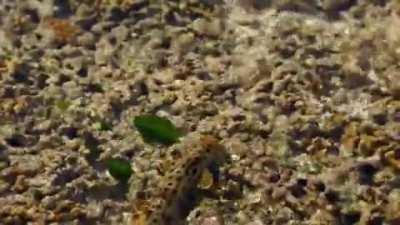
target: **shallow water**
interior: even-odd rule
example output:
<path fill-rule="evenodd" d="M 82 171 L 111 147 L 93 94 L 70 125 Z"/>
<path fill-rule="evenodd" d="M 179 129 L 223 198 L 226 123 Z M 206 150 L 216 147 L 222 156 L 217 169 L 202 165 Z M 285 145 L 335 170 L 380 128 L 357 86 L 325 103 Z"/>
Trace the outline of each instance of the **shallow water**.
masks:
<path fill-rule="evenodd" d="M 400 154 L 399 138 L 400 126 L 400 6 L 398 0 L 312 0 L 192 0 L 188 1 L 136 0 L 20 0 L 12 1 L 0 0 L 0 205 L 0 224 L 9 225 L 69 224 L 208 225 L 265 225 L 292 224 L 307 225 L 398 224 L 400 220 L 399 186 Z M 167 143 L 147 142 L 134 124 L 134 118 L 143 115 L 155 115 L 166 119 L 183 134 L 177 142 Z M 112 158 L 128 164 L 110 173 L 107 163 Z M 221 151 L 229 157 L 221 161 Z"/>

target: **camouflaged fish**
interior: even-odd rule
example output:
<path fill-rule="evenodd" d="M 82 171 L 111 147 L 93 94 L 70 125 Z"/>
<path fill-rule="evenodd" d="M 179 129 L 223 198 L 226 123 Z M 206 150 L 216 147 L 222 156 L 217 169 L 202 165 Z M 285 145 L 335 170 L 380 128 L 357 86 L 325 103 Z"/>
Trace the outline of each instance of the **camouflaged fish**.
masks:
<path fill-rule="evenodd" d="M 212 165 L 220 165 L 228 158 L 224 150 L 223 146 L 219 144 L 216 138 L 209 136 L 204 136 L 199 141 L 184 152 L 178 160 L 173 161 L 169 171 L 165 173 L 159 186 L 144 197 L 137 197 L 133 204 L 133 215 L 131 225 L 180 225 L 185 224 L 185 213 L 183 209 L 189 200 L 188 195 L 195 189 L 203 171 L 207 169 Z"/>

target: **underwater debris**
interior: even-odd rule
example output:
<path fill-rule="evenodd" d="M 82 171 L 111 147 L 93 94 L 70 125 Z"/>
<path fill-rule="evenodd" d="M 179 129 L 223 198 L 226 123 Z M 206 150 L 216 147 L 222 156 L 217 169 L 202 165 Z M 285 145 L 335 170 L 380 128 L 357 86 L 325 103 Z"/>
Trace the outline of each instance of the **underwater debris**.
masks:
<path fill-rule="evenodd" d="M 187 151 L 187 153 L 181 155 L 181 158 L 175 161 L 175 166 L 165 173 L 159 186 L 151 190 L 144 196 L 136 196 L 133 205 L 133 210 L 132 225 L 179 225 L 183 224 L 190 208 L 191 193 L 195 190 L 204 171 L 213 164 L 220 165 L 228 158 L 222 145 L 219 144 L 216 138 L 209 136 L 203 136 L 197 143 L 193 143 Z"/>
<path fill-rule="evenodd" d="M 153 115 L 144 115 L 142 116 L 138 116 L 134 119 L 133 123 L 140 133 L 144 139 L 148 142 L 157 142 L 165 144 L 171 144 L 177 142 L 182 135 L 182 133 L 176 128 L 172 122 L 167 119 Z"/>

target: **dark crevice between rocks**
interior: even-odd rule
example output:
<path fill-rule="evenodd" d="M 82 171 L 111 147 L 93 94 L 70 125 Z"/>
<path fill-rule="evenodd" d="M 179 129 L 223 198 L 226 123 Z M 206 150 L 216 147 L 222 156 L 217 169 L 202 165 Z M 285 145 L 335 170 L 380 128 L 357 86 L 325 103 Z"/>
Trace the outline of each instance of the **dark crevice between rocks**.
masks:
<path fill-rule="evenodd" d="M 59 172 L 59 173 L 53 181 L 52 184 L 58 186 L 66 186 L 64 185 L 72 181 L 80 176 L 80 174 L 79 172 L 74 170 L 75 169 L 65 169 Z"/>
<path fill-rule="evenodd" d="M 18 148 L 28 147 L 33 146 L 38 142 L 39 138 L 35 136 L 28 136 L 20 134 L 15 134 L 13 135 L 5 138 L 5 142 L 11 147 Z"/>
<path fill-rule="evenodd" d="M 12 136 L 5 139 L 5 140 L 8 145 L 12 147 L 24 147 L 25 145 L 25 137 L 22 135 L 14 135 Z"/>
<path fill-rule="evenodd" d="M 71 81 L 71 78 L 68 76 L 64 74 L 60 74 L 62 75 L 59 75 L 58 81 L 55 83 L 56 85 L 61 86 L 65 83 Z"/>
<path fill-rule="evenodd" d="M 384 217 L 380 216 L 376 216 L 372 218 L 367 222 L 367 225 L 382 225 L 384 221 Z"/>
<path fill-rule="evenodd" d="M 118 101 L 116 102 L 112 102 L 110 103 L 112 112 L 113 113 L 113 117 L 117 120 L 119 120 L 121 117 L 123 111 L 128 107 L 130 107 L 126 104 L 121 103 L 123 102 Z"/>
<path fill-rule="evenodd" d="M 297 142 L 292 140 L 288 140 L 288 145 L 290 149 L 290 152 L 294 155 L 292 156 L 297 156 L 307 152 L 306 146 L 303 145 Z"/>
<path fill-rule="evenodd" d="M 128 192 L 129 188 L 129 187 L 128 183 L 124 182 L 118 182 L 117 184 L 113 185 L 100 185 L 94 186 L 89 189 L 87 193 L 87 196 L 92 199 L 95 199 L 99 201 L 109 199 L 124 201 L 126 200 L 126 193 Z"/>
<path fill-rule="evenodd" d="M 332 139 L 334 142 L 339 143 L 343 134 L 344 134 L 344 126 L 338 126 L 334 128 L 322 134 L 324 138 Z"/>
<path fill-rule="evenodd" d="M 12 85 L 4 85 L 0 90 L 0 97 L 3 98 L 15 98 L 16 94 L 16 90 L 15 89 Z M 398 114 L 399 116 L 399 122 L 400 120 L 400 110 Z"/>
<path fill-rule="evenodd" d="M 341 13 L 345 11 L 347 11 L 354 6 L 358 4 L 358 0 L 349 0 L 347 1 L 338 1 L 338 3 L 334 3 L 324 9 L 326 17 L 329 20 L 337 20 L 341 19 Z"/>
<path fill-rule="evenodd" d="M 47 83 L 46 82 L 49 77 L 48 75 L 44 74 L 40 74 L 37 79 L 36 82 L 36 86 L 40 89 L 44 89 L 47 85 Z"/>
<path fill-rule="evenodd" d="M 89 83 L 88 85 L 87 83 L 85 90 L 86 92 L 95 93 L 104 93 L 103 87 L 102 87 L 100 83 Z"/>
<path fill-rule="evenodd" d="M 382 126 L 386 124 L 388 121 L 388 117 L 386 113 L 381 113 L 379 114 L 373 115 L 373 121 L 377 124 Z"/>
<path fill-rule="evenodd" d="M 94 25 L 98 22 L 98 16 L 94 14 L 95 15 L 91 15 L 77 21 L 76 24 L 81 27 L 81 29 L 86 31 L 90 31 Z"/>
<path fill-rule="evenodd" d="M 40 17 L 37 10 L 25 9 L 24 12 L 24 14 L 29 16 L 31 22 L 35 24 L 39 24 L 40 20 Z"/>
<path fill-rule="evenodd" d="M 88 76 L 88 72 L 87 68 L 83 67 L 77 72 L 77 74 L 78 76 L 84 78 Z"/>
<path fill-rule="evenodd" d="M 70 17 L 73 13 L 70 6 L 69 1 L 63 0 L 54 0 L 54 4 L 55 8 L 54 13 L 55 11 L 55 17 L 64 19 Z"/>
<path fill-rule="evenodd" d="M 103 170 L 107 167 L 102 163 L 98 162 L 97 160 L 100 155 L 101 151 L 99 147 L 100 143 L 100 142 L 94 135 L 89 132 L 85 132 L 83 135 L 83 138 L 85 142 L 85 147 L 90 150 L 88 155 L 86 155 L 86 160 L 96 169 Z"/>
<path fill-rule="evenodd" d="M 185 218 L 190 212 L 193 209 L 198 205 L 203 197 L 203 195 L 199 194 L 195 190 L 191 191 L 188 191 L 186 195 L 182 199 L 179 204 L 181 213 L 181 218 Z"/>
<path fill-rule="evenodd" d="M 127 17 L 129 14 L 129 12 L 124 11 L 119 8 L 115 8 L 111 9 L 109 17 L 110 20 L 116 22 L 120 22 L 127 18 Z"/>
<path fill-rule="evenodd" d="M 62 135 L 64 135 L 69 139 L 74 139 L 78 137 L 78 129 L 74 127 L 64 127 L 66 128 L 62 128 L 61 131 Z"/>
<path fill-rule="evenodd" d="M 346 213 L 340 214 L 340 224 L 343 225 L 352 225 L 357 224 L 361 217 L 361 213 L 359 212 L 349 212 L 351 213 Z"/>
<path fill-rule="evenodd" d="M 30 86 L 34 84 L 35 83 L 28 78 L 31 76 L 29 76 L 31 68 L 30 68 L 26 65 L 23 64 L 18 66 L 17 67 L 16 71 L 12 75 L 13 81 L 16 83 L 22 83 Z"/>
<path fill-rule="evenodd" d="M 146 83 L 142 81 L 142 82 L 139 83 L 138 87 L 139 95 L 142 95 L 147 96 L 149 93 L 149 89 Z"/>
<path fill-rule="evenodd" d="M 368 164 L 363 164 L 358 167 L 359 176 L 358 176 L 360 184 L 367 185 L 372 185 L 374 184 L 374 180 L 373 180 L 375 173 L 379 170 L 372 165 Z"/>
<path fill-rule="evenodd" d="M 390 1 L 388 0 L 369 0 L 370 3 L 371 1 L 371 3 L 381 7 L 387 6 L 385 5 Z"/>
<path fill-rule="evenodd" d="M 140 10 L 144 8 L 148 9 L 152 7 L 149 7 L 150 2 L 148 1 L 137 1 L 136 3 L 131 5 L 129 9 L 126 10 L 126 12 L 135 12 L 142 11 Z"/>
<path fill-rule="evenodd" d="M 333 203 L 334 203 L 340 200 L 340 197 L 338 192 L 333 190 L 327 190 L 324 195 L 325 197 L 328 201 L 328 202 Z"/>
<path fill-rule="evenodd" d="M 293 185 L 290 187 L 290 191 L 293 196 L 297 198 L 301 198 L 305 196 L 307 193 L 303 185 L 302 184 L 296 183 L 297 184 Z"/>
<path fill-rule="evenodd" d="M 319 181 L 315 183 L 314 186 L 316 191 L 320 192 L 324 192 L 326 189 L 326 185 L 321 181 Z"/>

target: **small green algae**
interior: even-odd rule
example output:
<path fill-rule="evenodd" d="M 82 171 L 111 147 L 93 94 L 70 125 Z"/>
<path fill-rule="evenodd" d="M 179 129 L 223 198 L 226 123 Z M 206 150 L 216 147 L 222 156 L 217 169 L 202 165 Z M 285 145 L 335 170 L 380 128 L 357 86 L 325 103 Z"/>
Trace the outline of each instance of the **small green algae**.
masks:
<path fill-rule="evenodd" d="M 146 142 L 156 142 L 164 144 L 172 144 L 178 141 L 182 134 L 174 125 L 170 120 L 158 116 L 152 115 L 141 115 L 143 116 L 138 116 L 134 118 L 133 124 L 138 130 Z"/>
<path fill-rule="evenodd" d="M 128 181 L 130 177 L 132 174 L 132 170 L 129 162 L 125 160 L 121 159 L 113 158 L 114 159 L 109 159 L 107 162 L 107 167 L 110 174 L 115 178 L 119 180 L 124 182 Z"/>
<path fill-rule="evenodd" d="M 68 111 L 68 109 L 71 104 L 69 101 L 65 100 L 57 100 L 55 104 L 58 109 L 63 112 L 65 112 L 67 109 Z"/>

